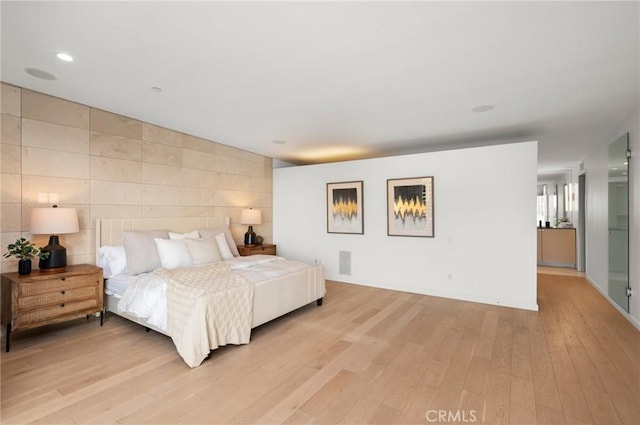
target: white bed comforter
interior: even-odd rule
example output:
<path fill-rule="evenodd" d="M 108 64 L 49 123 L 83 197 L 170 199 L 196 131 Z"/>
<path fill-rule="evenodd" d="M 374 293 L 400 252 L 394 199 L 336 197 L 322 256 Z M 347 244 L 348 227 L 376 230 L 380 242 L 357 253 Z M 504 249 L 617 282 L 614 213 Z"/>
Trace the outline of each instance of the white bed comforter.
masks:
<path fill-rule="evenodd" d="M 154 272 L 142 275 L 125 290 L 118 304 L 117 309 L 120 314 L 124 313 L 143 320 L 149 324 L 172 336 L 167 321 L 168 314 L 167 299 L 167 279 L 162 274 L 157 272 L 161 269 Z M 233 273 L 251 284 L 255 284 L 259 282 L 304 269 L 307 265 L 298 261 L 285 260 L 281 257 L 266 255 L 256 255 L 247 257 L 238 257 L 218 264 L 226 264 Z M 207 348 L 205 356 L 210 352 Z M 202 362 L 203 356 L 198 363 Z"/>

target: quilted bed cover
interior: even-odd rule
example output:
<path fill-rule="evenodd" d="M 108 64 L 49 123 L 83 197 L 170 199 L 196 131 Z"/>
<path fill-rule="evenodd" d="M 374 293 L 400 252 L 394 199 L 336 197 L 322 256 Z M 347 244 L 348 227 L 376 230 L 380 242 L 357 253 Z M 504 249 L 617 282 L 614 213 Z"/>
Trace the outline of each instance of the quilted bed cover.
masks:
<path fill-rule="evenodd" d="M 168 332 L 173 340 L 178 352 L 190 367 L 197 367 L 209 354 L 210 350 L 228 344 L 246 344 L 250 342 L 254 285 L 232 271 L 228 264 L 220 262 L 202 266 L 171 270 L 157 269 L 154 273 L 163 277 L 167 283 L 167 320 Z"/>

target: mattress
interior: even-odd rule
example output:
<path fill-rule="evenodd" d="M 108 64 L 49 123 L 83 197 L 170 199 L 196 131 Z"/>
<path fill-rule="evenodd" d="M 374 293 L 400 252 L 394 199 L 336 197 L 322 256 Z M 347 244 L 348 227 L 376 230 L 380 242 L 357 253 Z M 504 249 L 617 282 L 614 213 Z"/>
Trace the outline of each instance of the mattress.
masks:
<path fill-rule="evenodd" d="M 166 283 L 162 277 L 154 273 L 148 273 L 136 276 L 121 275 L 107 280 L 107 294 L 121 297 L 116 312 L 122 315 L 131 316 L 161 330 L 162 332 L 167 333 L 167 310 Z M 269 255 L 255 255 L 246 257 L 238 257 L 225 261 L 233 271 L 248 282 L 253 283 L 260 294 L 259 288 L 263 282 L 269 282 L 280 277 L 307 270 L 312 267 L 304 263 Z"/>
<path fill-rule="evenodd" d="M 114 296 L 120 299 L 128 287 L 143 275 L 134 276 L 125 274 L 121 274 L 116 276 L 105 279 L 105 294 Z"/>

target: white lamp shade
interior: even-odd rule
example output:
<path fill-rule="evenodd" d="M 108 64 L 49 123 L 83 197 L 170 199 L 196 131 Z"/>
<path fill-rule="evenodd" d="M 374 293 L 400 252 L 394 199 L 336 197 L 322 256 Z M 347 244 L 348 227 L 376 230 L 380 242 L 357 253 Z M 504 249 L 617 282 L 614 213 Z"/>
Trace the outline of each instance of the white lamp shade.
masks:
<path fill-rule="evenodd" d="M 254 224 L 261 224 L 262 222 L 261 215 L 261 211 L 256 209 L 242 209 L 240 216 L 240 223 L 243 224 L 253 225 Z"/>
<path fill-rule="evenodd" d="M 77 233 L 79 228 L 77 212 L 75 208 L 34 208 L 31 213 L 30 234 L 60 234 Z"/>

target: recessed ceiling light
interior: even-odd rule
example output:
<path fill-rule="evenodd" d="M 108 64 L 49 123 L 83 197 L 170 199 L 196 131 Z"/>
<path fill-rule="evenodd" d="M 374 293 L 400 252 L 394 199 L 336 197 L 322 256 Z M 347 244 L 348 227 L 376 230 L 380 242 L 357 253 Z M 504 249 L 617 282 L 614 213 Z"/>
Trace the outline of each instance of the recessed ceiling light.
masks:
<path fill-rule="evenodd" d="M 271 142 L 275 144 L 279 144 L 281 145 L 286 143 L 285 141 L 281 140 L 274 140 Z"/>
<path fill-rule="evenodd" d="M 486 112 L 494 109 L 495 107 L 496 106 L 492 105 L 486 104 L 488 105 L 481 105 L 477 106 L 472 109 L 473 112 Z"/>
<path fill-rule="evenodd" d="M 40 79 L 49 80 L 55 80 L 56 78 L 54 75 L 47 72 L 39 69 L 37 68 L 32 68 L 28 67 L 30 68 L 25 68 L 25 72 L 32 76 Z"/>
<path fill-rule="evenodd" d="M 627 165 L 628 165 L 628 162 L 625 162 L 622 164 Z"/>
<path fill-rule="evenodd" d="M 56 54 L 56 56 L 57 58 L 65 62 L 73 62 L 74 60 L 72 56 L 70 54 L 62 52 L 60 52 Z"/>
<path fill-rule="evenodd" d="M 613 167 L 612 170 L 618 170 L 618 167 Z"/>
<path fill-rule="evenodd" d="M 153 92 L 159 93 L 162 92 L 162 88 L 155 86 L 151 87 L 151 89 Z"/>

